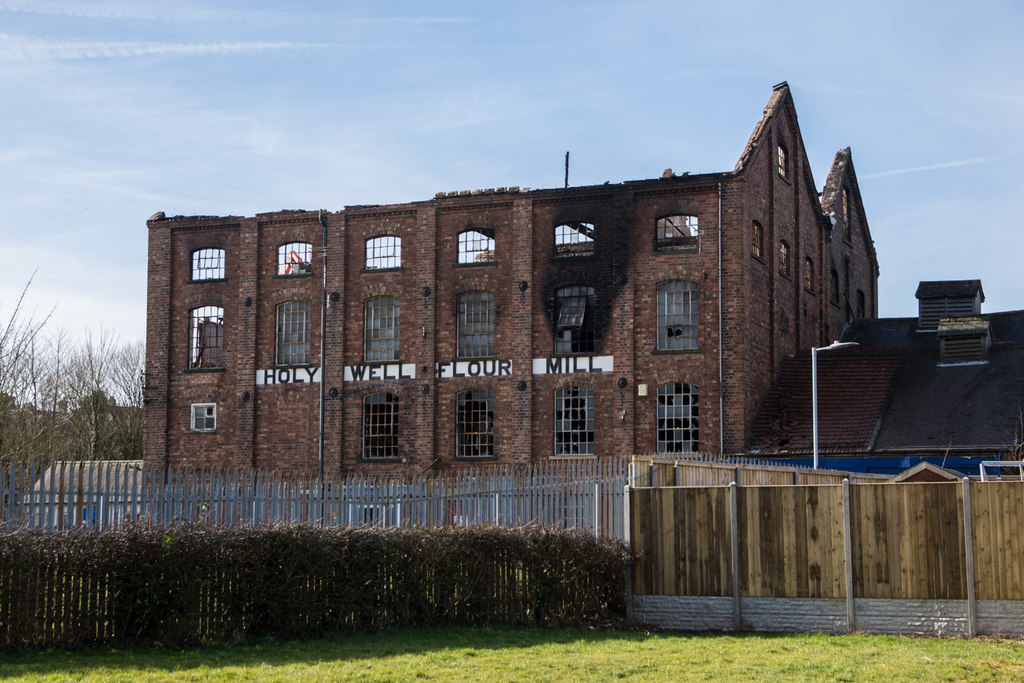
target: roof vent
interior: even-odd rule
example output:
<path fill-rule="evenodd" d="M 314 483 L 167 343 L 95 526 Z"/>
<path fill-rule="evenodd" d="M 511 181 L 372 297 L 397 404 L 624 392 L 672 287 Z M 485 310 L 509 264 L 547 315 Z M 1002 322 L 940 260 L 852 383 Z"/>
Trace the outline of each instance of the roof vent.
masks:
<path fill-rule="evenodd" d="M 981 303 L 985 300 L 980 280 L 962 280 L 958 281 L 921 281 L 915 295 L 919 302 L 919 314 L 918 331 L 936 331 L 943 318 L 970 316 L 979 316 L 981 312 Z"/>
<path fill-rule="evenodd" d="M 953 318 L 942 318 L 938 325 L 937 331 L 940 347 L 940 366 L 970 363 L 987 363 L 990 343 L 990 326 L 988 320 L 979 316 Z"/>

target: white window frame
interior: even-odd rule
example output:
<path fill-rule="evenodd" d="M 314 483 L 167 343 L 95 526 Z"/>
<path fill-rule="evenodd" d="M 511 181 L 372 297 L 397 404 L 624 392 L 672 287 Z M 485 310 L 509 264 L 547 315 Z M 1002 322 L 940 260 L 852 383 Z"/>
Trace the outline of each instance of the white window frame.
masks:
<path fill-rule="evenodd" d="M 217 403 L 192 403 L 190 409 L 190 431 L 198 433 L 208 433 L 215 432 L 217 428 Z M 197 410 L 202 410 L 207 413 L 204 415 L 198 415 Z M 207 423 L 212 420 L 212 424 Z"/>
<path fill-rule="evenodd" d="M 401 268 L 401 262 L 402 238 L 395 235 L 380 235 L 367 239 L 365 243 L 365 270 L 384 270 Z"/>
<path fill-rule="evenodd" d="M 225 250 L 221 248 L 208 247 L 194 250 L 191 255 L 191 281 L 218 280 L 225 280 L 225 263 L 226 257 Z"/>
<path fill-rule="evenodd" d="M 458 233 L 458 263 L 462 265 L 495 262 L 495 245 L 494 230 L 479 228 L 472 228 Z"/>

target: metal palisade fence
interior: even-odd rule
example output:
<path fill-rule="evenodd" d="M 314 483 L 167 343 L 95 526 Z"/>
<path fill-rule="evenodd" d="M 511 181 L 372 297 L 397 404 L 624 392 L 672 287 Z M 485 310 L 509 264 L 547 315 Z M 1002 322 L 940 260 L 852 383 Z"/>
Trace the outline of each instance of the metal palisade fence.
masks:
<path fill-rule="evenodd" d="M 553 460 L 520 465 L 487 465 L 408 477 L 387 477 L 352 474 L 328 475 L 325 479 L 278 470 L 173 468 L 165 470 L 146 469 L 140 461 L 59 461 L 46 468 L 0 467 L 0 529 L 25 528 L 56 531 L 82 526 L 100 529 L 136 524 L 160 526 L 183 524 L 231 525 L 302 524 L 321 526 L 354 526 L 415 527 L 540 524 L 557 528 L 577 528 L 605 537 L 624 539 L 624 487 L 652 485 L 712 486 L 735 481 L 742 485 L 840 482 L 847 473 L 809 470 L 767 461 L 694 455 L 668 458 L 659 456 Z"/>
<path fill-rule="evenodd" d="M 0 529 L 25 528 L 57 531 L 74 527 L 115 528 L 130 524 L 161 525 L 194 524 L 226 525 L 299 524 L 334 526 L 436 527 L 444 526 L 541 524 L 558 528 L 580 528 L 601 536 L 623 538 L 624 488 L 628 480 L 629 459 L 554 461 L 527 465 L 483 466 L 414 477 L 377 477 L 354 474 L 328 476 L 323 479 L 270 470 L 215 470 L 182 468 L 151 472 L 138 461 L 60 462 L 38 471 L 34 468 L 0 467 Z"/>

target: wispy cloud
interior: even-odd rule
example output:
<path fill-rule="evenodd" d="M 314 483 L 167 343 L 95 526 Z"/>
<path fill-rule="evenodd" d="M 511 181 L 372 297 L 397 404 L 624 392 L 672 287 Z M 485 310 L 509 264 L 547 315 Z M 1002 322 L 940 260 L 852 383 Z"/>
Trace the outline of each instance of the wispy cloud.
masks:
<path fill-rule="evenodd" d="M 135 4 L 45 1 L 47 0 L 0 0 L 0 11 L 84 18 L 148 20 L 194 22 L 269 22 L 273 23 L 307 21 L 323 22 L 325 18 L 322 14 L 313 15 L 296 12 L 264 11 L 237 11 L 157 6 L 139 6 Z M 454 23 L 464 23 L 472 20 L 463 17 L 400 16 L 392 17 L 338 19 L 345 23 L 437 24 Z"/>
<path fill-rule="evenodd" d="M 877 172 L 860 176 L 865 179 L 883 177 L 951 168 L 967 166 L 991 162 L 994 159 L 986 157 L 976 157 L 967 159 L 937 163 L 921 166 Z"/>
<path fill-rule="evenodd" d="M 15 61 L 27 61 L 59 59 L 120 58 L 154 55 L 183 55 L 222 54 L 259 51 L 320 49 L 331 47 L 332 43 L 300 43 L 285 41 L 221 42 L 187 43 L 143 42 L 107 42 L 69 41 L 46 38 L 38 38 L 0 33 L 0 60 Z"/>

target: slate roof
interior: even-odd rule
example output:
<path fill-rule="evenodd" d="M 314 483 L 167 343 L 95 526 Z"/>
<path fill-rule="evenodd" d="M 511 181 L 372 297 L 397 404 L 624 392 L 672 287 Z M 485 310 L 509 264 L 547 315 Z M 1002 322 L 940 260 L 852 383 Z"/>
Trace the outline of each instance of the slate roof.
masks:
<path fill-rule="evenodd" d="M 1018 439 L 1024 405 L 1024 310 L 984 315 L 991 329 L 989 362 L 940 366 L 937 333 L 916 332 L 916 318 L 855 321 L 843 336 L 843 341 L 856 341 L 862 346 L 818 355 L 819 387 L 819 453 L 871 455 L 954 452 L 999 455 Z M 768 455 L 807 455 L 812 449 L 810 354 L 806 353 L 783 361 L 778 380 L 766 398 L 753 425 L 750 452 Z"/>
<path fill-rule="evenodd" d="M 927 299 L 951 297 L 955 298 L 962 297 L 972 297 L 980 292 L 982 303 L 985 300 L 980 280 L 935 281 L 921 281 L 915 295 L 919 299 Z"/>

